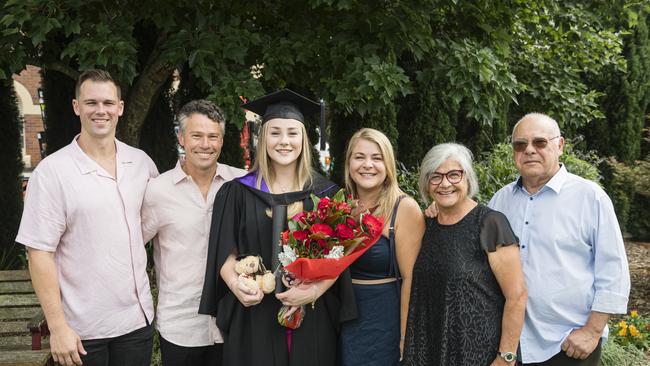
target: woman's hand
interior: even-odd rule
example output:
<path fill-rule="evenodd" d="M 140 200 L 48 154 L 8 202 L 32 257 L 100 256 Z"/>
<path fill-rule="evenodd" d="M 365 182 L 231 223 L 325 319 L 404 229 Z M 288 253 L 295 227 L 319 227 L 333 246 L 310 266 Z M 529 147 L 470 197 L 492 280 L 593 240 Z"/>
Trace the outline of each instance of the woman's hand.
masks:
<path fill-rule="evenodd" d="M 321 294 L 318 285 L 315 283 L 299 283 L 297 284 L 289 285 L 289 289 L 286 291 L 275 295 L 277 299 L 281 301 L 283 305 L 297 307 L 311 303 L 316 301 L 316 300 Z"/>
<path fill-rule="evenodd" d="M 434 201 L 425 209 L 424 213 L 426 217 L 433 219 L 437 217 L 438 212 L 437 207 L 435 201 Z"/>
<path fill-rule="evenodd" d="M 232 281 L 232 282 L 229 286 L 233 293 L 244 307 L 248 307 L 253 306 L 258 304 L 263 300 L 264 294 L 261 289 L 253 289 L 249 287 L 244 283 L 237 278 Z"/>

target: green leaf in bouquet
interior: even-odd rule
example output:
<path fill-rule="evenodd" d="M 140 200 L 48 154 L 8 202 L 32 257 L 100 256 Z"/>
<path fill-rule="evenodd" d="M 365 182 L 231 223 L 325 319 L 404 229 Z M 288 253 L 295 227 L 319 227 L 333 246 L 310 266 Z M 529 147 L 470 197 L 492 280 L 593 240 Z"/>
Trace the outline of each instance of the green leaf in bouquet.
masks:
<path fill-rule="evenodd" d="M 334 195 L 333 200 L 341 202 L 345 201 L 345 190 L 343 189 L 341 189 Z"/>
<path fill-rule="evenodd" d="M 311 194 L 311 198 L 315 209 L 317 208 L 320 201 L 320 198 L 317 196 L 313 194 Z"/>
<path fill-rule="evenodd" d="M 361 237 L 360 238 L 356 238 L 343 241 L 340 245 L 343 245 L 345 249 L 344 253 L 346 256 L 353 252 L 364 240 L 365 238 Z"/>
<path fill-rule="evenodd" d="M 326 223 L 330 225 L 335 225 L 341 221 L 340 218 L 342 217 L 341 213 L 337 212 L 326 217 L 325 222 Z"/>
<path fill-rule="evenodd" d="M 298 222 L 291 220 L 289 220 L 288 223 L 289 230 L 292 232 L 295 231 L 300 230 L 300 226 Z"/>

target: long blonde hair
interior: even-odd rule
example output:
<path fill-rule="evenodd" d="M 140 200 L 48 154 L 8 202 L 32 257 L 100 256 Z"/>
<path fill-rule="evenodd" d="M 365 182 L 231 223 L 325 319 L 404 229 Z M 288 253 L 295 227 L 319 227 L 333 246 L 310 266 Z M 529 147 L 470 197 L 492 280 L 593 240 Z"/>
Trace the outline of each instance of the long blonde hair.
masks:
<path fill-rule="evenodd" d="M 345 178 L 346 190 L 355 198 L 359 198 L 356 183 L 352 180 L 349 168 L 350 159 L 354 148 L 358 141 L 363 139 L 377 144 L 382 155 L 386 171 L 386 176 L 377 202 L 378 206 L 373 214 L 383 216 L 385 224 L 389 223 L 392 217 L 393 212 L 393 208 L 398 198 L 405 193 L 400 189 L 397 181 L 396 162 L 392 145 L 387 137 L 381 132 L 377 130 L 369 128 L 362 128 L 353 135 L 350 140 L 347 147 L 345 165 Z"/>
<path fill-rule="evenodd" d="M 270 191 L 275 178 L 275 174 L 270 156 L 267 151 L 267 143 L 268 123 L 264 123 L 262 126 L 256 151 L 256 157 L 255 162 L 251 170 L 257 172 L 256 188 L 260 190 L 262 179 L 263 179 Z M 298 191 L 302 190 L 304 186 L 312 183 L 311 154 L 310 144 L 307 136 L 307 132 L 303 123 L 299 123 L 302 135 L 302 149 L 297 161 L 292 191 Z M 297 202 L 288 206 L 288 217 L 291 217 L 303 210 L 302 202 Z"/>

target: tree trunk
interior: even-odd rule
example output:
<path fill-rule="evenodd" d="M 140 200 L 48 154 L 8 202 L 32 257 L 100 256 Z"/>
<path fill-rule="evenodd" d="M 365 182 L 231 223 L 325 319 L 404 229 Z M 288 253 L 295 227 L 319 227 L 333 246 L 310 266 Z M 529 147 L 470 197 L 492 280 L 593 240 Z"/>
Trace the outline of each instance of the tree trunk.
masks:
<path fill-rule="evenodd" d="M 152 106 L 168 78 L 172 73 L 176 66 L 159 59 L 163 50 L 164 39 L 159 39 L 154 50 L 152 52 L 144 69 L 124 97 L 125 103 L 125 111 L 119 122 L 117 132 L 117 136 L 119 140 L 131 146 L 138 147 L 140 139 L 141 129 L 148 114 Z"/>

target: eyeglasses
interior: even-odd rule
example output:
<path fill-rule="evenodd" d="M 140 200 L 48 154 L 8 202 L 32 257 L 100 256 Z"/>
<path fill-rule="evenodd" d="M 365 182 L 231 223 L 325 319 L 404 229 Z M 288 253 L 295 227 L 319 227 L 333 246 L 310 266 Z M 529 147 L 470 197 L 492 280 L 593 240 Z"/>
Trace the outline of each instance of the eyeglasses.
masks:
<path fill-rule="evenodd" d="M 442 183 L 443 179 L 445 176 L 450 184 L 458 184 L 462 179 L 464 174 L 464 170 L 451 170 L 446 173 L 434 173 L 430 175 L 429 180 L 429 185 L 438 185 Z"/>
<path fill-rule="evenodd" d="M 560 137 L 560 135 L 548 139 L 541 137 L 534 138 L 531 142 L 534 148 L 539 150 L 543 149 L 548 145 L 549 141 L 556 139 Z M 512 146 L 514 151 L 519 152 L 524 152 L 527 148 L 529 144 L 529 141 L 525 139 L 519 139 L 512 142 Z"/>

